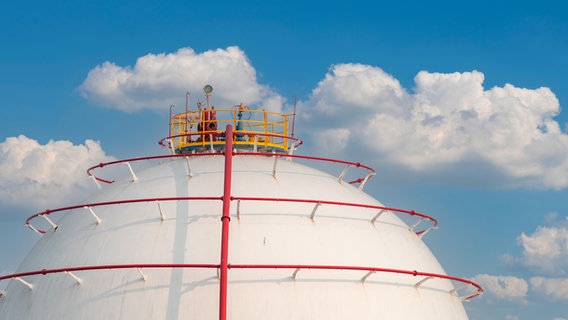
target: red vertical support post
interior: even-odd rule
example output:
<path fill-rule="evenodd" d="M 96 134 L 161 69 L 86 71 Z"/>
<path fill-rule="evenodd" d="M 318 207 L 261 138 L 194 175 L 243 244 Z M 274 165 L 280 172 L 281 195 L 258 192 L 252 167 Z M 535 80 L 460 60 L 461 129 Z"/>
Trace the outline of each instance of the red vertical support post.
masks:
<path fill-rule="evenodd" d="M 221 253 L 220 264 L 220 287 L 219 310 L 219 320 L 227 320 L 227 293 L 228 271 L 228 256 L 229 236 L 230 210 L 231 192 L 232 170 L 232 159 L 233 153 L 232 148 L 233 134 L 232 127 L 229 123 L 226 128 L 225 137 L 226 142 L 224 174 L 224 192 L 223 196 L 222 225 Z"/>

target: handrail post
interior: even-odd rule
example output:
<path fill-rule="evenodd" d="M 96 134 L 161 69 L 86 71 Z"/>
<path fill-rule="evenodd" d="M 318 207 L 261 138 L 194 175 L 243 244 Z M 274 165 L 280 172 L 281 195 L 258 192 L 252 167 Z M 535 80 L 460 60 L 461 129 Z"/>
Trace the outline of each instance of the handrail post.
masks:
<path fill-rule="evenodd" d="M 375 176 L 376 173 L 374 172 L 370 172 L 370 173 L 366 175 L 366 176 L 359 186 L 359 190 L 362 190 L 364 186 L 368 180 L 371 176 Z"/>
<path fill-rule="evenodd" d="M 76 281 L 78 285 L 82 285 L 83 280 L 82 279 L 78 277 L 70 271 L 65 271 L 65 273 L 69 275 Z"/>
<path fill-rule="evenodd" d="M 31 290 L 33 290 L 34 285 L 26 281 L 19 277 L 17 277 L 13 278 L 13 279 L 18 281 L 25 285 L 26 286 Z"/>
<path fill-rule="evenodd" d="M 98 225 L 100 224 L 102 220 L 98 217 L 90 206 L 84 206 L 85 209 L 90 211 L 90 212 L 94 217 L 96 221 L 97 226 Z"/>
<path fill-rule="evenodd" d="M 94 175 L 89 175 L 92 179 L 96 185 L 99 189 L 102 189 L 102 187 L 99 183 Z"/>
<path fill-rule="evenodd" d="M 348 164 L 343 170 L 339 176 L 337 180 L 337 181 L 341 183 L 343 178 L 347 172 L 348 170 L 351 166 L 351 164 Z"/>
<path fill-rule="evenodd" d="M 193 174 L 191 170 L 191 167 L 189 157 L 186 156 L 185 158 L 186 160 L 188 172 L 188 178 L 190 178 L 194 175 Z"/>
<path fill-rule="evenodd" d="M 220 282 L 219 305 L 219 320 L 226 320 L 227 316 L 227 301 L 228 263 L 229 230 L 230 216 L 231 189 L 232 171 L 232 162 L 233 152 L 232 148 L 233 134 L 232 127 L 229 123 L 226 128 L 226 144 L 225 155 L 224 178 L 224 192 L 223 196 L 222 225 L 221 253 L 220 264 Z"/>
<path fill-rule="evenodd" d="M 46 211 L 46 213 L 39 215 L 42 217 L 51 225 L 55 232 L 56 230 L 57 232 L 57 230 L 59 226 L 52 221 L 52 220 L 47 217 L 47 215 L 49 211 Z"/>
<path fill-rule="evenodd" d="M 273 160 L 273 165 L 272 174 L 273 178 L 276 178 L 276 174 L 277 162 L 279 157 L 278 157 L 274 155 L 273 155 L 274 161 Z M 273 153 L 274 154 L 274 150 Z"/>
<path fill-rule="evenodd" d="M 313 208 L 310 215 L 310 218 L 313 222 L 314 220 L 315 214 L 317 210 L 322 203 L 321 202 L 317 202 Z"/>
<path fill-rule="evenodd" d="M 129 162 L 125 162 L 125 163 L 128 167 L 132 176 L 133 182 L 138 180 L 138 179 L 133 170 L 132 167 Z"/>

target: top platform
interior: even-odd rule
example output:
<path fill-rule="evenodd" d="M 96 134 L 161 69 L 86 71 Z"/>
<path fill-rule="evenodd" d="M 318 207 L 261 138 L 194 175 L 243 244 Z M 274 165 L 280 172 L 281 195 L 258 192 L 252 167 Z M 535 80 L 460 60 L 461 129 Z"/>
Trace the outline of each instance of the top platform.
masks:
<path fill-rule="evenodd" d="M 299 141 L 289 134 L 290 118 L 295 115 L 270 111 L 249 109 L 247 105 L 242 102 L 231 107 L 223 109 L 216 109 L 210 102 L 210 97 L 213 90 L 212 86 L 206 85 L 204 89 L 207 103 L 198 102 L 197 109 L 189 110 L 188 105 L 189 91 L 186 95 L 186 112 L 175 114 L 171 113 L 173 104 L 170 109 L 169 137 L 161 141 L 167 140 L 172 151 L 177 154 L 202 152 L 219 151 L 225 149 L 225 128 L 230 124 L 234 129 L 233 147 L 255 151 L 290 152 L 295 146 L 291 146 L 291 140 Z"/>
<path fill-rule="evenodd" d="M 217 109 L 213 106 L 194 110 L 189 110 L 183 113 L 172 115 L 170 126 L 170 144 L 176 153 L 187 153 L 214 150 L 222 150 L 225 146 L 225 129 L 228 124 L 233 125 L 235 137 L 233 143 L 234 148 L 241 148 L 282 152 L 287 152 L 290 147 L 289 118 L 294 115 L 262 110 L 250 110 L 242 103 L 229 109 Z"/>

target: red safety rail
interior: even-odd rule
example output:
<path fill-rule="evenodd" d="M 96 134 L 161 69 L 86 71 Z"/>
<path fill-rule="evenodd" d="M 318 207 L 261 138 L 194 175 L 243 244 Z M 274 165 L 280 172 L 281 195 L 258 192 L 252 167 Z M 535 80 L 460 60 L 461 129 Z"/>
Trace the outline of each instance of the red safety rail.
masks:
<path fill-rule="evenodd" d="M 104 163 L 100 163 L 87 169 L 87 174 L 91 177 L 97 181 L 103 182 L 109 184 L 113 183 L 115 180 L 110 180 L 104 179 L 96 176 L 91 172 L 95 169 L 117 164 L 126 164 L 132 162 L 143 161 L 164 159 L 168 158 L 187 157 L 208 156 L 218 154 L 216 155 L 221 155 L 224 153 L 218 152 L 214 153 L 207 153 L 185 154 L 176 154 L 153 156 L 149 156 L 134 158 L 120 160 L 109 162 Z"/>
<path fill-rule="evenodd" d="M 365 169 L 368 173 L 365 177 L 361 177 L 349 182 L 350 184 L 366 182 L 366 181 L 377 173 L 373 168 L 358 162 L 354 162 L 329 158 L 309 156 L 289 154 L 280 153 L 258 152 L 246 152 L 234 151 L 230 154 L 233 156 L 240 156 L 244 155 L 283 158 L 293 158 L 333 163 L 347 165 L 338 179 L 341 180 L 346 173 L 348 168 L 353 167 Z M 109 184 L 114 182 L 114 180 L 103 179 L 94 175 L 93 170 L 116 164 L 128 164 L 132 162 L 172 158 L 187 157 L 187 158 L 203 156 L 219 155 L 223 155 L 223 152 L 207 152 L 205 153 L 177 154 L 132 158 L 103 163 L 90 167 L 87 171 L 88 175 L 97 181 L 103 182 Z"/>
<path fill-rule="evenodd" d="M 291 264 L 227 264 L 227 269 L 294 269 L 292 277 L 295 279 L 299 270 L 329 270 L 352 271 L 368 271 L 363 277 L 359 278 L 361 282 L 365 282 L 370 275 L 375 272 L 401 274 L 426 277 L 417 282 L 414 286 L 419 287 L 430 278 L 435 278 L 451 280 L 463 284 L 455 289 L 450 290 L 450 293 L 455 293 L 466 286 L 473 288 L 476 292 L 459 297 L 462 301 L 467 301 L 482 294 L 483 290 L 481 286 L 470 280 L 442 274 L 413 270 L 359 266 L 333 265 L 313 265 Z M 43 269 L 0 276 L 0 281 L 36 275 L 45 275 L 57 273 L 67 273 L 79 271 L 122 269 L 136 268 L 143 269 L 170 268 L 208 268 L 221 269 L 221 264 L 144 264 L 126 264 L 85 266 L 50 269 Z M 329 281 L 328 276 L 324 280 Z"/>
<path fill-rule="evenodd" d="M 311 203 L 319 207 L 321 205 L 328 205 L 365 208 L 380 210 L 376 215 L 370 218 L 370 222 L 374 222 L 378 218 L 377 215 L 386 212 L 394 212 L 406 214 L 410 216 L 416 216 L 421 218 L 416 224 L 410 227 L 411 231 L 422 221 L 427 220 L 431 222 L 431 226 L 425 229 L 415 232 L 419 235 L 424 235 L 429 231 L 438 227 L 438 221 L 432 217 L 412 210 L 408 210 L 391 207 L 368 204 L 346 202 L 317 199 L 276 198 L 262 197 L 230 196 L 229 201 L 260 201 L 283 202 Z M 223 201 L 223 197 L 203 196 L 193 197 L 188 196 L 184 197 L 164 197 L 131 199 L 92 203 L 88 203 L 65 207 L 54 209 L 49 209 L 31 216 L 26 219 L 25 225 L 29 228 L 41 234 L 46 232 L 31 225 L 31 221 L 36 218 L 41 217 L 46 218 L 53 213 L 78 209 L 112 205 L 132 203 L 151 202 L 176 201 L 196 201 L 200 200 L 205 201 Z M 307 215 L 314 219 L 317 207 L 314 207 Z M 59 227 L 49 219 L 48 221 L 56 230 Z"/>

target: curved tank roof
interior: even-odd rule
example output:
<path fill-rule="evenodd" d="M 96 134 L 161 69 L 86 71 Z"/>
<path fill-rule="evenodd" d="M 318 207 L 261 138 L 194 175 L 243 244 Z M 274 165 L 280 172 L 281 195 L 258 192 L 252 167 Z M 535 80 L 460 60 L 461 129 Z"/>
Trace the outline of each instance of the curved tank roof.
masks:
<path fill-rule="evenodd" d="M 49 218 L 55 211 L 46 211 L 34 218 L 46 217 L 51 230 L 46 231 L 25 259 L 6 289 L 7 295 L 0 300 L 0 316 L 4 319 L 99 319 L 103 318 L 170 319 L 216 319 L 224 312 L 229 319 L 468 319 L 461 301 L 478 294 L 460 296 L 454 284 L 456 280 L 482 290 L 470 281 L 448 276 L 423 241 L 422 236 L 434 226 L 435 220 L 418 213 L 386 207 L 354 184 L 343 180 L 343 173 L 335 176 L 299 162 L 315 158 L 295 156 L 282 150 L 235 149 L 227 142 L 228 149 L 186 153 L 180 152 L 153 160 L 158 162 L 140 169 L 126 161 L 131 174 L 105 186 L 84 204 L 61 209 L 56 222 Z M 407 215 L 431 220 L 418 226 L 409 226 L 400 215 Z M 238 142 L 228 126 L 225 139 Z M 189 146 L 178 144 L 176 151 Z M 32 230 L 41 231 L 30 223 Z"/>

